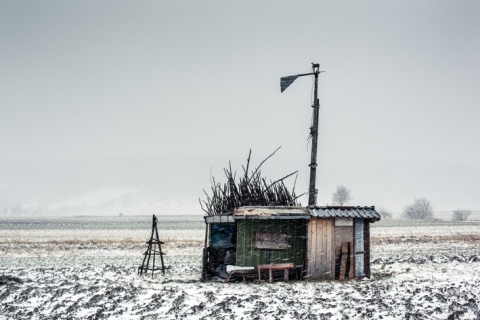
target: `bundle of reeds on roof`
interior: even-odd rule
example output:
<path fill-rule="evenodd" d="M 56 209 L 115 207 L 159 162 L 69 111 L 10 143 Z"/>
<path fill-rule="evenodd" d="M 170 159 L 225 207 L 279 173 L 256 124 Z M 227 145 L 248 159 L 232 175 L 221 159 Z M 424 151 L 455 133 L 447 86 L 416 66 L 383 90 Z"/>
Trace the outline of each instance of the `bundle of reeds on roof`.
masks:
<path fill-rule="evenodd" d="M 243 206 L 302 206 L 297 200 L 305 193 L 298 195 L 295 194 L 295 185 L 298 171 L 289 174 L 280 179 L 274 181 L 268 180 L 261 175 L 261 166 L 281 148 L 279 147 L 270 155 L 260 163 L 261 164 L 249 173 L 251 154 L 250 150 L 246 166 L 242 166 L 243 170 L 243 174 L 237 180 L 236 173 L 232 171 L 231 164 L 229 161 L 229 167 L 224 169 L 227 180 L 224 184 L 218 182 L 212 177 L 211 196 L 204 190 L 206 196 L 206 200 L 199 199 L 202 209 L 209 215 L 232 214 L 234 209 Z M 283 181 L 295 174 L 295 182 L 290 192 Z"/>

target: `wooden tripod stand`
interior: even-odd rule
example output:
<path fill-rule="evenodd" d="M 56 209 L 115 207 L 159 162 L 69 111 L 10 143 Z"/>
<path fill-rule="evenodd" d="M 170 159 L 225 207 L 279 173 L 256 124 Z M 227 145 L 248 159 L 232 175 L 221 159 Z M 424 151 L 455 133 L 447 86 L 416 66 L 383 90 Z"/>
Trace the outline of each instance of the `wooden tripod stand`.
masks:
<path fill-rule="evenodd" d="M 161 245 L 164 244 L 159 238 L 157 227 L 158 220 L 155 215 L 153 215 L 152 230 L 150 240 L 146 242 L 148 245 L 146 252 L 144 253 L 144 257 L 142 265 L 138 269 L 138 274 L 140 275 L 147 274 L 148 271 L 152 271 L 152 278 L 155 271 L 160 270 L 162 271 L 162 274 L 165 274 L 165 270 L 170 269 L 166 266 L 165 268 L 163 256 L 165 253 L 162 252 Z M 160 256 L 161 263 L 161 267 L 155 267 L 156 255 Z M 152 265 L 150 268 L 150 261 L 152 261 Z"/>

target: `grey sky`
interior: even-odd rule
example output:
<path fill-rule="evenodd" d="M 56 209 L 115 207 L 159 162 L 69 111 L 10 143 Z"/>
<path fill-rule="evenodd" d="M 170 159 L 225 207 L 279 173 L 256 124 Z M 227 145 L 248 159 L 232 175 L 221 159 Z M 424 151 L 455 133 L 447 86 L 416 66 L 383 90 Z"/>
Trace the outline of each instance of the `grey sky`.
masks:
<path fill-rule="evenodd" d="M 129 156 L 136 158 L 174 156 L 187 158 L 198 174 L 182 194 L 196 199 L 203 194 L 197 186 L 207 185 L 211 167 L 220 177 L 226 159 L 233 159 L 239 171 L 251 147 L 259 162 L 278 146 L 283 146 L 269 173 L 272 179 L 300 169 L 299 181 L 307 190 L 309 153 L 307 141 L 311 115 L 312 80 L 302 77 L 280 95 L 279 77 L 308 71 L 312 62 L 319 62 L 324 73 L 320 76 L 320 134 L 319 139 L 318 204 L 329 203 L 336 185 L 343 184 L 352 190 L 355 205 L 378 205 L 398 212 L 415 197 L 424 196 L 431 200 L 436 210 L 449 210 L 461 207 L 480 209 L 480 153 L 476 142 L 480 134 L 479 86 L 480 80 L 480 3 L 475 1 L 148 1 L 0 1 L 0 147 L 3 170 L 16 163 L 44 163 L 46 170 L 53 170 L 57 162 L 94 161 Z M 103 180 L 88 188 L 129 187 L 130 180 Z M 5 194 L 9 192 L 16 176 L 0 171 L 5 180 L 0 186 Z M 179 181 L 189 181 L 188 170 L 173 167 Z M 43 187 L 55 189 L 53 181 Z M 20 185 L 14 193 L 22 193 Z"/>

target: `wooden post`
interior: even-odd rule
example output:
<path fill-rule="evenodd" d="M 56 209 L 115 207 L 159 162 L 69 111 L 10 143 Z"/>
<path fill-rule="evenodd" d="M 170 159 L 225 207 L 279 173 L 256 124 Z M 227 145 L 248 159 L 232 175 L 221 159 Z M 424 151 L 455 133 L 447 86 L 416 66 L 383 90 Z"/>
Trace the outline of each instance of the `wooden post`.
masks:
<path fill-rule="evenodd" d="M 343 280 L 345 279 L 347 263 L 348 253 L 349 242 L 342 242 L 341 255 L 340 272 L 339 276 L 339 280 Z"/>
<path fill-rule="evenodd" d="M 317 193 L 316 184 L 316 177 L 317 155 L 318 131 L 319 103 L 318 94 L 318 84 L 319 64 L 312 63 L 313 74 L 315 78 L 314 93 L 313 114 L 313 123 L 310 129 L 310 134 L 312 138 L 312 147 L 310 169 L 309 197 L 308 206 L 316 206 L 316 197 Z"/>
<path fill-rule="evenodd" d="M 208 280 L 207 263 L 208 251 L 207 253 L 208 242 L 208 238 L 210 226 L 210 224 L 206 223 L 205 238 L 204 246 L 203 250 L 202 263 L 202 280 Z"/>
<path fill-rule="evenodd" d="M 354 277 L 354 256 L 353 243 L 352 245 L 349 241 L 349 254 L 350 258 L 349 275 L 349 279 L 353 279 Z"/>
<path fill-rule="evenodd" d="M 340 273 L 341 257 L 341 246 L 336 246 L 335 249 L 335 272 L 334 279 L 338 280 L 339 278 Z"/>

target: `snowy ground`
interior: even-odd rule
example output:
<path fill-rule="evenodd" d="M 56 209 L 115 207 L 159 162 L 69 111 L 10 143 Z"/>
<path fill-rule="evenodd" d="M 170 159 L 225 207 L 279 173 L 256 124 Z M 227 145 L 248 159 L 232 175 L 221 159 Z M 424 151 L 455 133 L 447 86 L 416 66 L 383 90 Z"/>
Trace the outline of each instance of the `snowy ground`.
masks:
<path fill-rule="evenodd" d="M 331 282 L 298 281 L 269 283 L 237 283 L 199 282 L 201 267 L 201 251 L 204 234 L 202 219 L 192 218 L 159 222 L 161 238 L 165 241 L 166 263 L 173 268 L 165 276 L 141 277 L 136 275 L 149 235 L 150 221 L 148 217 L 98 219 L 78 218 L 29 221 L 22 219 L 0 219 L 0 319 L 263 319 L 480 319 L 480 223 L 472 222 L 461 224 L 435 222 L 426 224 L 405 223 L 400 221 L 375 223 L 372 227 L 372 279 L 359 281 Z"/>

